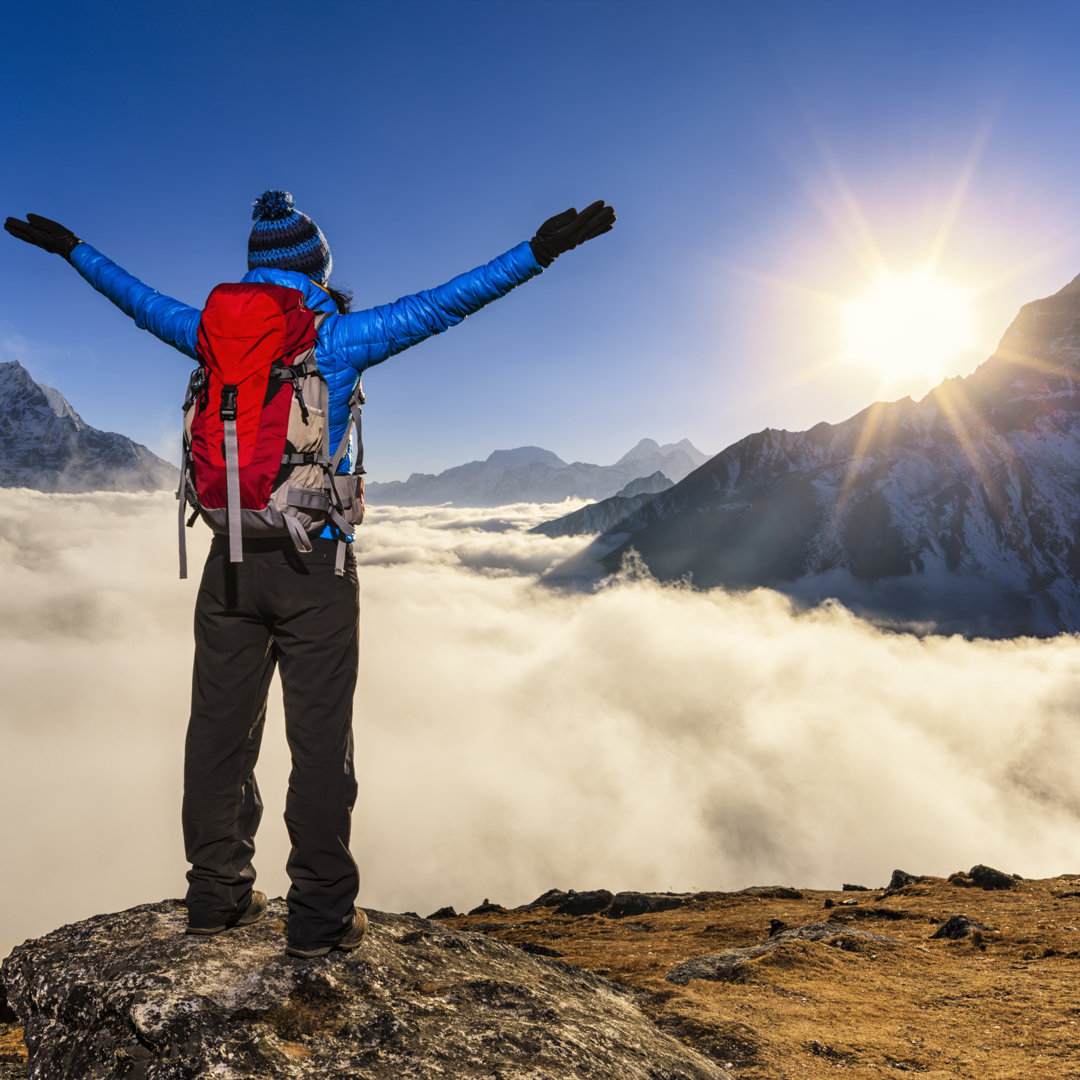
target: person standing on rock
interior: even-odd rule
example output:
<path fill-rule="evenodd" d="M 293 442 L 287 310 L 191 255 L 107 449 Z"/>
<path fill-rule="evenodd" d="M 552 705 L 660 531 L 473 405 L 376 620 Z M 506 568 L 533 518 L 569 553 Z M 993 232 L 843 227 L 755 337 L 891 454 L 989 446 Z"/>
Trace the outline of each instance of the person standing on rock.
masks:
<path fill-rule="evenodd" d="M 280 670 L 292 767 L 284 815 L 290 836 L 287 953 L 306 958 L 357 947 L 366 933 L 367 917 L 356 905 L 358 869 L 349 849 L 351 814 L 357 791 L 353 763 L 352 707 L 358 671 L 358 590 L 355 559 L 348 548 L 342 573 L 335 573 L 338 542 L 353 540 L 333 525 L 310 537 L 311 552 L 297 552 L 291 539 L 243 539 L 243 561 L 230 561 L 228 536 L 213 537 L 196 601 L 192 705 L 186 740 L 182 818 L 187 860 L 188 933 L 208 935 L 259 921 L 267 909 L 266 895 L 254 888 L 254 838 L 263 811 L 254 770 L 261 742 L 269 683 L 276 667 Z M 327 382 L 330 446 L 337 446 L 348 429 L 350 399 L 364 370 L 453 325 L 543 271 L 556 257 L 613 228 L 614 211 L 600 200 L 579 213 L 572 208 L 543 222 L 533 238 L 445 284 L 376 308 L 350 312 L 351 295 L 330 285 L 331 254 L 323 233 L 285 191 L 268 191 L 255 201 L 245 283 L 266 283 L 299 291 L 307 308 L 322 316 L 314 352 L 320 375 Z M 154 291 L 56 221 L 30 213 L 25 220 L 8 217 L 4 229 L 17 238 L 64 257 L 88 282 L 144 328 L 196 361 L 202 311 Z M 349 474 L 352 462 L 347 451 L 336 471 Z"/>

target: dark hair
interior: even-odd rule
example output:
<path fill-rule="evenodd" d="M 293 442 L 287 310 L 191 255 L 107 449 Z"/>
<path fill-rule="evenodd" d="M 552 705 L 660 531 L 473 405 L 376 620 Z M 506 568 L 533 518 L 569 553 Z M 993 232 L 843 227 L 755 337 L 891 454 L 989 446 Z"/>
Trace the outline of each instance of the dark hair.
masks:
<path fill-rule="evenodd" d="M 343 290 L 328 285 L 324 287 L 336 305 L 339 313 L 343 315 L 349 313 L 350 308 L 353 297 L 353 292 L 347 289 Z"/>

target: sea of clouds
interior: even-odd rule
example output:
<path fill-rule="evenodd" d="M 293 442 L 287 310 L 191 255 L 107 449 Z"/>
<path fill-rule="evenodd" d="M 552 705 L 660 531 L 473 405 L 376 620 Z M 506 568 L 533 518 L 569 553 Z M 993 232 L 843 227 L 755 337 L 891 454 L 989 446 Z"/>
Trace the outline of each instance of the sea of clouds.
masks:
<path fill-rule="evenodd" d="M 528 535 L 529 525 L 570 508 L 521 505 L 495 509 L 374 508 L 359 533 L 362 655 L 355 721 L 358 783 L 353 849 L 361 868 L 361 905 L 426 914 L 447 903 L 464 910 L 485 899 L 519 905 L 551 887 L 659 890 L 724 889 L 775 883 L 837 889 L 843 881 L 881 886 L 894 867 L 941 876 L 982 861 L 1032 878 L 1076 871 L 1080 808 L 1080 643 L 1074 638 L 989 642 L 883 633 L 834 605 L 800 614 L 779 594 L 764 590 L 741 594 L 661 586 L 633 568 L 592 592 L 564 593 L 536 584 L 542 571 L 582 548 L 582 540 Z M 192 607 L 208 532 L 200 525 L 190 532 L 193 579 L 177 579 L 175 502 L 168 494 L 63 496 L 0 490 L 0 727 L 4 761 L 0 786 L 0 957 L 19 941 L 92 914 L 183 895 L 185 867 L 179 825 L 182 755 L 190 679 Z M 258 838 L 259 885 L 272 895 L 284 894 L 287 839 L 281 818 L 288 767 L 279 689 L 275 686 L 258 775 L 267 811 Z"/>

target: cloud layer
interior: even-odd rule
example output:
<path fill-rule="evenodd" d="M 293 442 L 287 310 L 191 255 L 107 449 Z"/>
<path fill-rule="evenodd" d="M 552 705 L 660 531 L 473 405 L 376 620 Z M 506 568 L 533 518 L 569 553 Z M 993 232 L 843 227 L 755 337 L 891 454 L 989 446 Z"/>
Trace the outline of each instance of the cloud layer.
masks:
<path fill-rule="evenodd" d="M 730 889 L 777 882 L 835 888 L 845 881 L 881 885 L 894 867 L 940 875 L 984 861 L 1032 877 L 1071 871 L 1080 812 L 1080 654 L 1075 637 L 990 643 L 881 633 L 836 605 L 797 615 L 785 599 L 765 589 L 741 595 L 660 586 L 632 569 L 596 593 L 567 595 L 537 587 L 535 575 L 580 547 L 580 540 L 530 536 L 523 529 L 566 508 L 520 505 L 493 510 L 375 509 L 361 530 L 362 656 L 356 715 L 358 799 L 352 844 L 362 872 L 362 905 L 426 914 L 442 904 L 521 903 L 549 888 Z M 0 881 L 0 956 L 21 939 L 94 913 L 184 893 L 184 864 L 179 825 L 181 759 L 190 679 L 191 618 L 196 582 L 176 580 L 174 501 L 167 495 L 50 496 L 0 490 L 0 665 L 5 772 L 0 792 L 6 870 Z M 266 807 L 256 863 L 263 889 L 282 894 L 287 843 L 281 818 L 288 765 L 279 692 L 275 686 L 259 774 Z M 192 530 L 194 568 L 208 534 Z"/>

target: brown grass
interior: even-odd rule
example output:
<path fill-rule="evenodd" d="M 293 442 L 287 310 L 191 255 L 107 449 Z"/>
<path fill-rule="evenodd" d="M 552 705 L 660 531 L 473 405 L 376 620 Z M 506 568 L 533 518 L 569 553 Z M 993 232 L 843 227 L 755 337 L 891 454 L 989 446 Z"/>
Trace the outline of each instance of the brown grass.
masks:
<path fill-rule="evenodd" d="M 662 1027 L 720 1063 L 732 1063 L 731 1075 L 756 1080 L 791 1078 L 881 1078 L 908 1072 L 937 1080 L 1067 1080 L 1080 1077 L 1080 898 L 1060 895 L 1078 889 L 1078 878 L 1022 882 L 1013 890 L 989 892 L 927 877 L 882 901 L 880 892 L 804 891 L 802 899 L 767 898 L 746 893 L 699 893 L 689 906 L 672 911 L 620 920 L 555 915 L 551 908 L 447 919 L 455 928 L 478 929 L 510 942 L 535 942 L 561 951 L 563 959 L 635 989 L 641 1007 Z M 831 942 L 788 941 L 769 954 L 741 965 L 730 982 L 694 981 L 678 987 L 663 978 L 678 962 L 767 939 L 771 918 L 795 927 L 811 922 L 836 921 L 838 937 Z M 930 939 L 935 930 L 954 914 L 963 914 L 994 929 L 959 941 Z M 851 926 L 897 939 L 892 945 L 842 935 Z"/>

